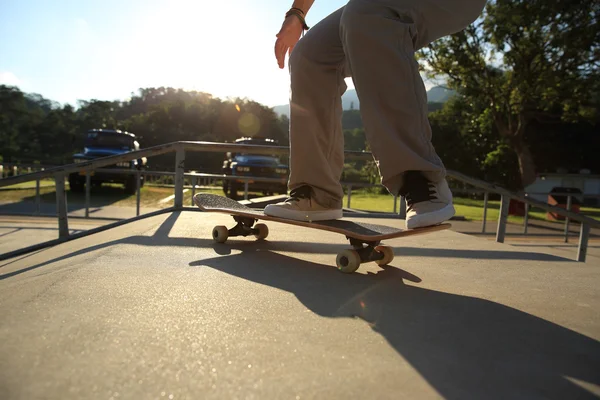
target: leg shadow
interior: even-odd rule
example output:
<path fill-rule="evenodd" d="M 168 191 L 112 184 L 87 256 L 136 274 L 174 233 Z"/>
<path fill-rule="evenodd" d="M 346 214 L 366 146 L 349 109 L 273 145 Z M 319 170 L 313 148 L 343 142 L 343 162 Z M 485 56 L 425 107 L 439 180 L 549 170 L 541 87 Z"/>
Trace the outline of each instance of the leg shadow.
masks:
<path fill-rule="evenodd" d="M 573 382 L 579 380 L 600 386 L 600 342 L 553 323 L 492 301 L 429 290 L 406 284 L 405 281 L 420 282 L 420 278 L 396 268 L 386 267 L 377 273 L 344 275 L 332 267 L 304 261 L 275 253 L 268 249 L 236 245 L 243 253 L 190 262 L 191 267 L 209 267 L 237 277 L 287 291 L 294 294 L 302 304 L 320 316 L 329 317 L 358 317 L 369 323 L 373 330 L 379 333 L 444 397 L 450 399 L 478 398 L 493 399 L 520 398 L 552 398 L 571 399 L 598 398 Z M 228 254 L 224 246 L 214 246 L 217 253 Z"/>

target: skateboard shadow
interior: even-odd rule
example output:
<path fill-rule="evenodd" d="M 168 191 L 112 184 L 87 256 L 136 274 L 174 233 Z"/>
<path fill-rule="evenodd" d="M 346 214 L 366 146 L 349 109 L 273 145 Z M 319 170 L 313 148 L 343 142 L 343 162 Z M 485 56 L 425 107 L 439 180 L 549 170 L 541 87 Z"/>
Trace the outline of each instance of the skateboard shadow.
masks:
<path fill-rule="evenodd" d="M 262 249 L 243 250 L 244 246 L 239 246 L 243 253 L 190 262 L 192 267 L 209 267 L 237 277 L 293 293 L 301 303 L 313 312 L 324 317 L 356 317 L 365 321 L 377 332 L 445 398 L 452 399 L 476 398 L 495 399 L 518 398 L 598 398 L 573 382 L 580 381 L 600 385 L 600 342 L 558 325 L 518 310 L 491 301 L 420 288 L 405 282 L 420 282 L 419 278 L 398 268 L 386 267 L 378 273 L 342 275 L 333 267 L 304 261 Z"/>
<path fill-rule="evenodd" d="M 441 258 L 464 258 L 482 260 L 525 260 L 555 262 L 576 262 L 574 260 L 554 255 L 532 252 L 514 251 L 510 251 L 455 249 L 447 249 L 427 247 L 421 248 L 398 246 L 393 246 L 396 257 L 418 257 Z M 226 255 L 230 254 L 232 249 L 242 250 L 252 248 L 258 250 L 262 250 L 285 251 L 306 254 L 329 254 L 336 255 L 339 251 L 351 248 L 348 244 L 319 243 L 287 241 L 275 241 L 271 242 L 267 240 L 258 242 L 241 239 L 237 240 L 233 239 L 224 244 L 213 244 L 215 252 L 221 255 Z M 385 241 L 382 244 L 390 244 Z"/>
<path fill-rule="evenodd" d="M 170 233 L 182 212 L 173 212 L 161 223 L 153 236 L 135 236 L 102 243 L 83 249 L 8 273 L 0 274 L 0 281 L 29 271 L 43 267 L 57 261 L 68 259 L 81 254 L 119 244 L 132 244 L 146 246 L 213 247 L 218 254 L 226 255 L 230 253 L 232 248 L 247 249 L 266 249 L 274 251 L 290 251 L 304 254 L 325 253 L 336 254 L 340 251 L 349 248 L 347 244 L 314 243 L 299 241 L 281 241 L 271 242 L 267 240 L 259 242 L 245 239 L 230 239 L 226 245 L 217 246 L 212 239 L 184 238 L 171 237 Z M 423 256 L 430 257 L 490 259 L 517 260 L 559 261 L 573 261 L 566 258 L 534 252 L 510 251 L 467 250 L 424 248 L 398 247 L 394 246 L 396 254 L 406 256 Z M 15 260 L 0 264 L 0 268 L 12 264 Z"/>
<path fill-rule="evenodd" d="M 213 247 L 217 253 L 229 254 L 231 247 L 243 252 L 191 262 L 191 267 L 209 267 L 240 278 L 277 288 L 294 294 L 299 301 L 317 315 L 332 318 L 356 317 L 365 321 L 377 332 L 445 398 L 453 399 L 474 398 L 597 398 L 573 382 L 582 381 L 600 386 L 600 343 L 579 333 L 521 311 L 490 301 L 420 288 L 407 282 L 420 282 L 419 278 L 397 268 L 387 267 L 377 273 L 344 275 L 332 267 L 278 254 L 273 249 L 303 250 L 289 242 L 283 244 L 243 242 L 220 246 L 212 244 L 212 239 L 172 238 L 171 231 L 179 214 L 174 213 L 161 223 L 152 236 L 135 236 L 102 243 L 0 275 L 1 280 L 88 252 L 124 243 L 146 246 L 180 246 Z"/>

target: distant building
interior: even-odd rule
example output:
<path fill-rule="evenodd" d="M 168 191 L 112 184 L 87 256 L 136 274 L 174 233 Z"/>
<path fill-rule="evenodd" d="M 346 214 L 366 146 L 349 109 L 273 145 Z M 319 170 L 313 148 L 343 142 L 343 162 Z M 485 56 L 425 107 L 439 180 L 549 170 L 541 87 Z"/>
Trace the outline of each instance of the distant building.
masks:
<path fill-rule="evenodd" d="M 580 190 L 584 195 L 578 198 L 582 204 L 590 206 L 596 206 L 600 205 L 600 175 L 593 175 L 584 170 L 583 173 L 575 174 L 551 173 L 539 174 L 535 182 L 525 188 L 525 192 L 529 194 L 534 199 L 547 202 L 548 198 L 548 194 L 554 187 L 571 188 L 575 188 Z"/>

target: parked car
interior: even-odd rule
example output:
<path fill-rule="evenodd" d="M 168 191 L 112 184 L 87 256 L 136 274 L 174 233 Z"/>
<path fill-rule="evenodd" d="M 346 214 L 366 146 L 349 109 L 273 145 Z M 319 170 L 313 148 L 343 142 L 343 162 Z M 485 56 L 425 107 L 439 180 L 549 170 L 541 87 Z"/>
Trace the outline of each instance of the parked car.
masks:
<path fill-rule="evenodd" d="M 92 129 L 87 132 L 84 142 L 84 148 L 82 153 L 78 153 L 73 156 L 75 163 L 83 162 L 114 155 L 122 154 L 140 149 L 140 145 L 135 135 L 131 133 L 118 130 Z M 94 186 L 99 186 L 103 183 L 120 183 L 124 185 L 125 193 L 132 194 L 136 192 L 136 174 L 126 174 L 108 173 L 100 171 L 93 171 L 91 174 L 91 184 Z M 120 162 L 110 166 L 102 167 L 104 169 L 122 169 L 139 170 L 146 169 L 147 165 L 147 158 L 143 158 L 124 162 Z M 70 190 L 74 192 L 84 192 L 86 177 L 84 172 L 79 172 L 69 174 L 69 180 Z M 142 187 L 144 182 L 142 177 L 140 184 Z"/>
<path fill-rule="evenodd" d="M 287 181 L 289 174 L 289 166 L 281 162 L 278 156 L 272 155 L 251 154 L 245 153 L 228 153 L 223 165 L 223 172 L 225 175 L 258 177 L 263 178 L 277 178 L 282 179 L 282 183 L 264 182 L 249 180 L 248 192 L 260 192 L 264 195 L 281 194 L 287 194 Z M 238 199 L 238 192 L 244 190 L 244 179 L 236 180 L 224 180 L 223 189 L 225 195 L 233 199 Z M 273 139 L 258 137 L 251 138 L 240 138 L 235 141 L 236 144 L 261 145 L 267 145 L 274 146 L 279 143 Z"/>

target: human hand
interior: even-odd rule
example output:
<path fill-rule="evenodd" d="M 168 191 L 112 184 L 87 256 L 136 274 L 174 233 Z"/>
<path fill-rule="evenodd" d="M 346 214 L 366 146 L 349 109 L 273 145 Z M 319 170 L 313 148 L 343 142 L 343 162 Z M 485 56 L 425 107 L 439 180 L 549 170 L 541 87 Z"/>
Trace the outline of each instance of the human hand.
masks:
<path fill-rule="evenodd" d="M 290 54 L 300 38 L 303 31 L 303 26 L 299 18 L 293 15 L 289 15 L 284 21 L 279 33 L 276 35 L 277 39 L 275 45 L 275 55 L 280 69 L 284 68 L 286 52 Z"/>

